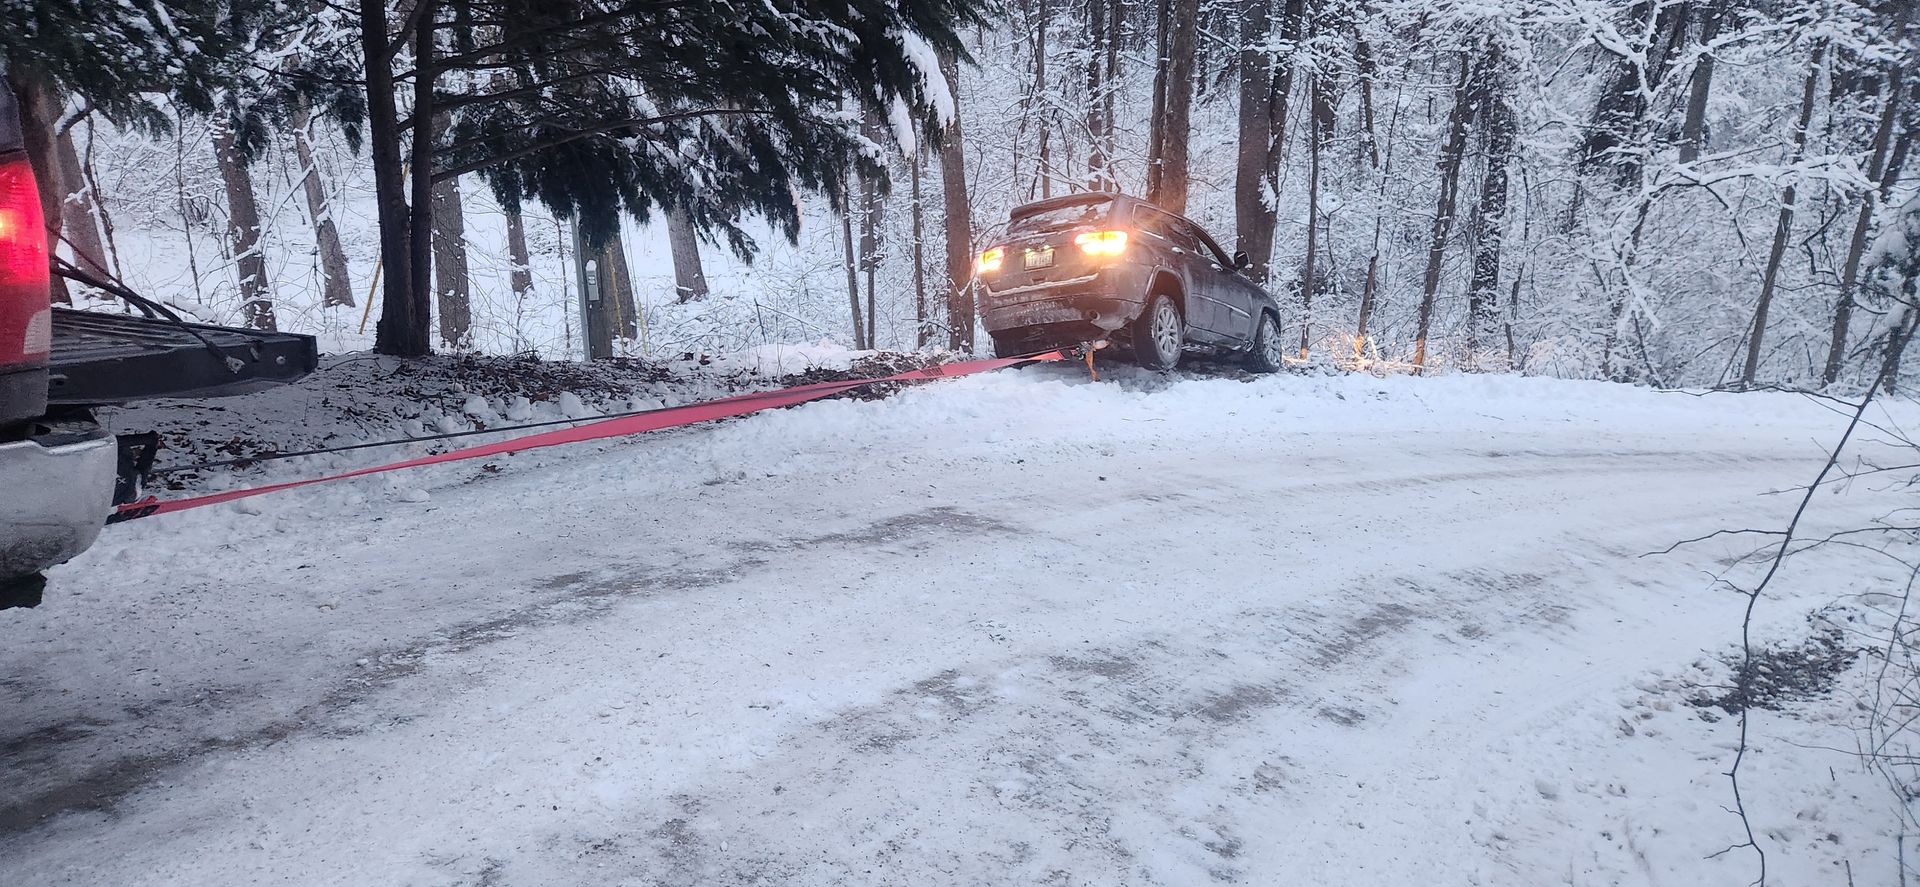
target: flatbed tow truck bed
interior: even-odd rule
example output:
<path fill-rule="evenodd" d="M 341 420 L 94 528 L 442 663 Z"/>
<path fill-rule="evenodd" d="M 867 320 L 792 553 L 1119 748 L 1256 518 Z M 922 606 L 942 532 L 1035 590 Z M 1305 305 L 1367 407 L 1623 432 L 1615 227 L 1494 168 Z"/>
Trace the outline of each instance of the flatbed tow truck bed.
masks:
<path fill-rule="evenodd" d="M 311 336 L 269 331 L 249 330 L 92 311 L 54 309 L 49 363 L 49 401 L 54 404 L 79 405 L 115 404 L 158 397 L 193 397 L 233 395 L 298 380 L 315 369 L 318 361 L 317 341 Z"/>

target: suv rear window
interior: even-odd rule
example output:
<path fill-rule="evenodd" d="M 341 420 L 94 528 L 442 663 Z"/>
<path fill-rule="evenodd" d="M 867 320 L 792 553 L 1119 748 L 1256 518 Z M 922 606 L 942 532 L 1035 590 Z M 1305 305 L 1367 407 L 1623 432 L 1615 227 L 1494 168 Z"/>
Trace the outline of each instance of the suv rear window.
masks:
<path fill-rule="evenodd" d="M 1054 207 L 1031 213 L 1015 213 L 1009 224 L 1009 231 L 1038 231 L 1053 230 L 1085 224 L 1096 224 L 1106 219 L 1112 209 L 1113 201 L 1109 198 L 1101 197 Z"/>

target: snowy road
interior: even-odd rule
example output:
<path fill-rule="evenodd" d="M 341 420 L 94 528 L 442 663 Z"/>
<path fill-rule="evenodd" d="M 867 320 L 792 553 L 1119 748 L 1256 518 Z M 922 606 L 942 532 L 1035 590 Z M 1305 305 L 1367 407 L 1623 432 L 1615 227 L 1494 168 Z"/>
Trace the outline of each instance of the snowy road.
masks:
<path fill-rule="evenodd" d="M 1704 576 L 1731 544 L 1639 558 L 1684 536 L 1781 520 L 1791 502 L 1756 494 L 1807 480 L 1839 423 L 1818 406 L 1782 395 L 1694 398 L 1596 385 L 1496 379 L 1285 378 L 1092 385 L 1049 367 L 945 383 L 874 403 L 835 401 L 681 434 L 513 457 L 498 474 L 464 466 L 259 500 L 260 515 L 223 508 L 115 527 L 83 560 L 57 571 L 50 605 L 0 621 L 0 884 L 63 884 L 1472 884 L 1745 882 L 1748 859 L 1703 857 L 1733 841 L 1738 824 L 1720 811 L 1725 731 L 1674 707 L 1649 682 L 1731 642 L 1739 602 Z M 1819 881 L 1845 855 L 1864 884 L 1888 881 L 1859 847 L 1824 850 L 1808 805 L 1834 820 L 1869 820 L 1858 780 L 1836 779 L 1821 796 L 1779 804 L 1781 884 Z M 1833 593 L 1813 587 L 1772 610 L 1786 624 Z"/>

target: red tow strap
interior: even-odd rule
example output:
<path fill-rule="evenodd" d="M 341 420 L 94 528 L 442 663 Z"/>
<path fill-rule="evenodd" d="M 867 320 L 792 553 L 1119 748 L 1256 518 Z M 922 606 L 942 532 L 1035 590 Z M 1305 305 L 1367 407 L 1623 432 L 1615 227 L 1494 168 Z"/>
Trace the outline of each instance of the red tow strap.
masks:
<path fill-rule="evenodd" d="M 163 501 L 153 497 L 118 506 L 107 522 L 111 523 L 208 506 L 311 485 L 409 468 L 473 459 L 565 444 L 636 434 L 744 415 L 770 409 L 791 406 L 878 383 L 924 381 L 983 373 L 1024 363 L 1067 359 L 1065 351 L 1054 351 L 1027 357 L 965 361 L 928 367 L 884 377 L 816 383 L 672 407 L 484 444 L 313 478 Z"/>

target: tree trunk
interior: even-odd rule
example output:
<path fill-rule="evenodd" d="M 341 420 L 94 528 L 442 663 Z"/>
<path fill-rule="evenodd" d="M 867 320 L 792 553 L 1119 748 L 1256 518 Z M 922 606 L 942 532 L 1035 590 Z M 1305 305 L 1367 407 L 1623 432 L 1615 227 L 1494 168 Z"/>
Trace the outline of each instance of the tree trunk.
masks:
<path fill-rule="evenodd" d="M 1646 159 L 1639 154 L 1641 136 L 1646 130 L 1649 107 L 1645 96 L 1664 79 L 1675 53 L 1671 51 L 1686 31 L 1690 11 L 1687 3 L 1670 3 L 1659 7 L 1656 15 L 1653 4 L 1644 0 L 1633 7 L 1635 19 L 1653 18 L 1647 22 L 1641 61 L 1616 56 L 1612 72 L 1593 110 L 1588 134 L 1579 147 L 1579 164 L 1584 172 L 1604 163 L 1612 167 L 1616 184 L 1625 187 L 1637 182 Z"/>
<path fill-rule="evenodd" d="M 1236 231 L 1235 248 L 1250 255 L 1254 266 L 1248 271 L 1254 280 L 1265 282 L 1271 260 L 1274 222 L 1274 198 L 1267 182 L 1266 163 L 1272 137 L 1269 97 L 1272 77 L 1271 59 L 1263 45 L 1271 33 L 1267 0 L 1240 0 L 1240 13 L 1237 150 L 1234 189 L 1234 202 Z"/>
<path fill-rule="evenodd" d="M 435 0 L 414 0 L 421 7 L 414 31 L 414 55 L 410 213 L 408 237 L 408 298 L 414 302 L 414 317 L 420 327 L 417 333 L 422 355 L 431 349 L 427 325 L 432 309 L 429 295 L 432 291 L 433 150 L 435 141 L 433 130 L 435 65 Z"/>
<path fill-rule="evenodd" d="M 1457 205 L 1459 177 L 1466 146 L 1469 121 L 1473 115 L 1472 83 L 1475 78 L 1468 58 L 1463 54 L 1459 75 L 1453 92 L 1454 100 L 1448 119 L 1448 134 L 1439 160 L 1440 190 L 1430 236 L 1427 263 L 1423 279 L 1422 298 L 1418 312 L 1414 366 L 1416 372 L 1425 371 L 1427 346 L 1446 247 Z"/>
<path fill-rule="evenodd" d="M 915 348 L 925 348 L 930 336 L 925 268 L 924 231 L 924 212 L 921 183 L 923 168 L 923 157 L 917 153 L 912 160 L 910 183 L 912 254 L 915 315 Z"/>
<path fill-rule="evenodd" d="M 266 265 L 261 245 L 261 223 L 253 186 L 247 166 L 240 160 L 229 121 L 216 116 L 211 127 L 212 148 L 223 183 L 228 209 L 227 238 L 238 274 L 243 324 L 249 329 L 276 330 L 277 323 Z"/>
<path fill-rule="evenodd" d="M 617 230 L 598 248 L 591 246 L 576 223 L 572 227 L 576 271 L 581 289 L 580 309 L 585 357 L 589 360 L 616 357 L 616 341 L 637 339 L 637 313 L 621 235 Z"/>
<path fill-rule="evenodd" d="M 31 167 L 35 170 L 38 195 L 50 243 L 58 243 L 63 205 L 60 192 L 61 170 L 55 132 L 61 104 L 53 90 L 29 78 L 22 67 L 16 66 L 5 73 L 16 98 L 26 153 Z M 64 278 L 53 274 L 49 279 L 52 301 L 57 304 L 72 304 Z"/>
<path fill-rule="evenodd" d="M 1172 0 L 1156 0 L 1156 36 L 1154 62 L 1154 74 L 1149 110 L 1149 132 L 1143 194 L 1148 201 L 1156 202 L 1161 190 L 1162 167 L 1166 140 L 1166 102 L 1170 62 L 1170 31 L 1173 21 Z"/>
<path fill-rule="evenodd" d="M 1269 191 L 1278 194 L 1278 176 L 1282 161 L 1294 80 L 1297 67 L 1298 47 L 1303 41 L 1307 26 L 1307 13 L 1305 0 L 1285 0 L 1279 25 L 1279 40 L 1289 53 L 1288 59 L 1276 68 L 1268 94 L 1271 139 L 1265 169 Z"/>
<path fill-rule="evenodd" d="M 1486 157 L 1482 188 L 1473 223 L 1475 248 L 1469 292 L 1469 320 L 1467 348 L 1470 362 L 1478 369 L 1480 348 L 1496 334 L 1499 318 L 1501 256 L 1509 185 L 1508 169 L 1517 133 L 1517 124 L 1510 100 L 1502 50 L 1497 44 L 1490 44 L 1485 62 L 1486 74 L 1478 85 L 1482 124 L 1486 137 Z"/>
<path fill-rule="evenodd" d="M 1371 317 L 1375 309 L 1378 285 L 1378 269 L 1384 222 L 1384 214 L 1377 214 L 1372 248 L 1363 285 L 1353 346 L 1355 360 L 1359 359 L 1363 356 Z"/>
<path fill-rule="evenodd" d="M 102 239 L 98 205 L 77 150 L 69 127 L 60 131 L 56 139 L 56 150 L 59 160 L 59 181 L 63 192 L 61 206 L 61 235 L 65 243 L 73 253 L 75 266 L 103 275 L 110 274 Z"/>
<path fill-rule="evenodd" d="M 866 327 L 863 319 L 858 281 L 858 263 L 851 219 L 854 209 L 851 197 L 843 191 L 843 206 L 841 216 L 844 253 L 844 266 L 855 350 L 866 350 L 869 346 L 866 337 Z"/>
<path fill-rule="evenodd" d="M 674 206 L 666 210 L 666 224 L 676 284 L 676 301 L 682 303 L 705 298 L 710 292 L 704 273 L 697 235 L 692 220 L 682 207 Z"/>
<path fill-rule="evenodd" d="M 1092 190 L 1104 190 L 1110 181 L 1110 158 L 1105 149 L 1106 122 L 1103 117 L 1103 99 L 1109 86 L 1103 75 L 1104 48 L 1106 29 L 1106 0 L 1086 0 L 1087 65 L 1085 102 L 1089 143 L 1088 166 L 1088 187 Z"/>
<path fill-rule="evenodd" d="M 1121 87 L 1120 64 L 1120 49 L 1126 0 L 1107 0 L 1107 32 L 1103 42 L 1105 67 L 1102 96 L 1102 151 L 1105 158 L 1104 174 L 1105 189 L 1116 191 L 1120 189 L 1117 170 L 1117 124 L 1116 101 Z"/>
<path fill-rule="evenodd" d="M 1048 80 L 1046 68 L 1048 35 L 1050 24 L 1052 0 L 1038 0 L 1038 27 L 1036 34 L 1034 68 L 1034 92 L 1042 99 L 1039 120 L 1037 162 L 1037 179 L 1041 199 L 1050 199 L 1052 187 L 1051 134 L 1052 106 L 1047 100 Z M 926 329 L 923 317 L 921 324 L 920 345 L 925 346 Z M 920 167 L 916 164 L 915 181 L 917 185 Z M 922 273 L 921 266 L 916 265 L 916 271 Z M 916 239 L 916 250 L 920 246 Z"/>
<path fill-rule="evenodd" d="M 1873 139 L 1867 174 L 1868 179 L 1875 184 L 1863 193 L 1843 266 L 1828 352 L 1822 373 L 1822 385 L 1830 385 L 1837 379 L 1844 357 L 1849 336 L 1852 311 L 1857 303 L 1855 294 L 1860 266 L 1867 246 L 1873 216 L 1878 205 L 1885 200 L 1901 173 L 1899 166 L 1888 163 L 1894 129 L 1899 119 L 1905 91 L 1904 69 L 1896 63 L 1888 70 L 1885 106 Z M 1897 33 L 1904 37 L 1909 6 L 1902 10 Z"/>
<path fill-rule="evenodd" d="M 1880 375 L 1884 389 L 1889 393 L 1895 392 L 1905 351 L 1916 332 L 1916 324 L 1920 322 L 1920 311 L 1910 304 L 1901 304 L 1894 312 L 1894 321 L 1889 330 Z"/>
<path fill-rule="evenodd" d="M 1316 255 L 1318 251 L 1318 228 L 1322 149 L 1323 141 L 1319 132 L 1323 120 L 1317 112 L 1309 115 L 1310 136 L 1309 141 L 1309 175 L 1306 241 L 1305 252 L 1301 268 L 1301 336 L 1298 356 L 1304 361 L 1309 355 L 1312 310 L 1316 287 Z M 1309 91 L 1318 97 L 1320 74 L 1314 72 L 1309 74 Z"/>
<path fill-rule="evenodd" d="M 464 214 L 457 176 L 432 184 L 432 248 L 439 335 L 444 344 L 456 350 L 471 346 L 471 297 L 469 260 L 465 239 Z"/>
<path fill-rule="evenodd" d="M 860 242 L 860 262 L 865 275 L 867 339 L 870 348 L 878 348 L 877 331 L 877 272 L 881 259 L 880 224 L 884 206 L 879 193 L 877 183 L 863 178 L 862 228 Z"/>
<path fill-rule="evenodd" d="M 1163 0 L 1162 9 L 1172 19 L 1162 27 L 1166 37 L 1166 53 L 1160 60 L 1156 82 L 1160 84 L 1160 96 L 1154 110 L 1154 131 L 1158 133 L 1157 151 L 1149 160 L 1147 200 L 1173 213 L 1185 214 L 1189 192 L 1189 145 L 1194 73 L 1194 62 L 1199 0 Z"/>
<path fill-rule="evenodd" d="M 1265 281 L 1270 275 L 1281 166 L 1295 66 L 1291 56 L 1275 68 L 1270 58 L 1259 60 L 1254 70 L 1243 71 L 1243 76 L 1259 77 L 1261 83 L 1242 82 L 1240 165 L 1259 163 L 1259 184 L 1250 189 L 1240 185 L 1237 171 L 1236 216 L 1240 245 L 1253 259 L 1255 280 Z M 1303 35 L 1305 13 L 1304 0 L 1286 0 L 1278 27 L 1278 39 L 1291 52 Z M 1247 3 L 1243 35 L 1257 34 L 1256 43 L 1270 40 L 1271 26 L 1266 23 L 1264 6 L 1255 16 Z M 1252 123 L 1247 116 L 1260 112 L 1257 93 L 1265 92 L 1265 123 Z M 1247 141 L 1258 130 L 1264 130 L 1266 141 L 1264 155 Z M 1243 65 L 1248 53 L 1242 52 Z"/>
<path fill-rule="evenodd" d="M 1692 73 L 1679 148 L 1679 161 L 1688 163 L 1696 161 L 1705 143 L 1705 121 L 1716 61 L 1712 51 L 1703 51 Z M 1717 4 L 1707 4 L 1701 11 L 1702 21 L 1699 41 L 1702 46 L 1710 44 L 1717 38 L 1724 14 Z"/>
<path fill-rule="evenodd" d="M 1354 61 L 1359 89 L 1360 124 L 1357 144 L 1360 154 L 1369 161 L 1370 167 L 1377 170 L 1381 164 L 1376 125 L 1374 94 L 1374 82 L 1377 76 L 1376 66 L 1370 41 L 1366 39 L 1363 29 L 1374 14 L 1370 4 L 1362 2 L 1359 9 L 1360 15 L 1353 25 L 1354 47 Z"/>
<path fill-rule="evenodd" d="M 355 306 L 347 262 L 311 143 L 309 103 L 304 96 L 294 98 L 293 119 L 293 144 L 302 173 L 301 182 L 314 231 L 322 275 L 323 306 Z"/>
<path fill-rule="evenodd" d="M 1766 327 L 1780 267 L 1790 238 L 1797 195 L 1797 183 L 1790 183 L 1784 190 L 1771 251 L 1763 273 L 1762 284 L 1751 327 L 1746 357 L 1740 381 L 1743 386 L 1751 386 L 1755 381 L 1763 347 Z M 1797 164 L 1803 158 L 1809 124 L 1816 98 L 1825 45 L 1817 45 L 1814 50 L 1809 72 L 1804 82 L 1801 107 L 1794 131 L 1794 144 L 1789 165 Z"/>
<path fill-rule="evenodd" d="M 639 317 L 632 277 L 625 253 L 623 236 L 616 230 L 609 238 L 603 253 L 607 277 L 606 284 L 612 298 L 607 300 L 612 322 L 609 326 L 620 339 L 630 341 L 639 337 Z"/>
<path fill-rule="evenodd" d="M 1335 79 L 1315 63 L 1309 84 L 1309 109 L 1315 120 L 1310 127 L 1323 148 L 1328 147 L 1334 139 L 1337 125 L 1337 98 L 1334 93 Z M 1313 44 L 1320 34 L 1320 20 L 1325 14 L 1323 0 L 1314 0 L 1309 9 L 1309 21 L 1313 24 L 1307 29 L 1309 45 Z"/>
<path fill-rule="evenodd" d="M 510 261 L 510 284 L 516 299 L 524 299 L 531 294 L 533 286 L 530 263 L 530 253 L 527 245 L 521 203 L 518 199 L 506 202 L 503 208 L 506 220 L 506 229 Z"/>
<path fill-rule="evenodd" d="M 381 261 L 384 270 L 381 317 L 376 329 L 375 350 L 385 355 L 420 356 L 430 352 L 425 305 L 411 291 L 410 209 L 407 204 L 404 163 L 401 153 L 401 137 L 397 118 L 395 85 L 388 59 L 387 11 L 383 3 L 362 3 L 360 9 L 361 48 L 366 60 L 366 82 L 369 140 L 375 186 Z"/>
<path fill-rule="evenodd" d="M 970 352 L 974 346 L 974 304 L 972 282 L 973 249 L 972 217 L 966 179 L 964 145 L 961 118 L 961 105 L 956 60 L 950 53 L 941 58 L 941 67 L 954 99 L 954 117 L 940 143 L 942 184 L 943 188 L 947 291 L 947 320 L 949 328 L 949 346 L 953 351 Z"/>

